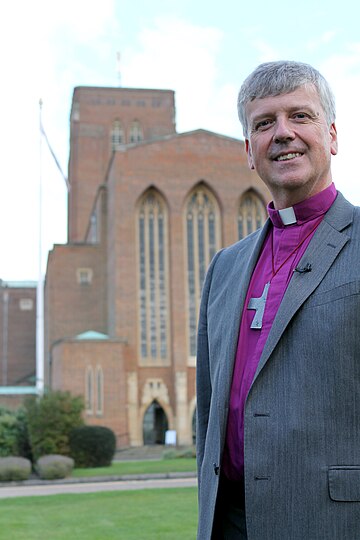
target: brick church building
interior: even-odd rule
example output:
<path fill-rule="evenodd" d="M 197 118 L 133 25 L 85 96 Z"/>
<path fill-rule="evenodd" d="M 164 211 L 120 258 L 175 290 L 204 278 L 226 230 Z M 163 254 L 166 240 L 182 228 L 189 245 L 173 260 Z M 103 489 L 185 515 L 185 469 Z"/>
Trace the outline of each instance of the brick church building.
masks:
<path fill-rule="evenodd" d="M 35 383 L 36 379 L 36 282 L 22 281 L 5 281 L 0 279 L 0 407 L 16 408 L 22 403 L 24 395 L 36 393 Z"/>
<path fill-rule="evenodd" d="M 177 444 L 192 444 L 194 437 L 194 414 L 196 406 L 195 373 L 196 326 L 202 284 L 208 264 L 217 250 L 242 238 L 264 222 L 269 194 L 257 176 L 249 170 L 242 141 L 200 129 L 184 133 L 176 133 L 174 91 L 116 88 L 76 87 L 73 96 L 70 134 L 68 244 L 55 246 L 49 254 L 45 287 L 45 384 L 53 389 L 69 390 L 76 395 L 83 394 L 86 405 L 86 423 L 109 426 L 116 434 L 119 447 L 163 443 L 166 430 L 176 430 Z"/>

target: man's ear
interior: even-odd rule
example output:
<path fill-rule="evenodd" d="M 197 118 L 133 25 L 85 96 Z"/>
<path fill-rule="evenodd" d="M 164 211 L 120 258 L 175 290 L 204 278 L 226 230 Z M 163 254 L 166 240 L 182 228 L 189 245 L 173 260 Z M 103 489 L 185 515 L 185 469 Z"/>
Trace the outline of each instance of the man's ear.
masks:
<path fill-rule="evenodd" d="M 336 123 L 332 123 L 330 127 L 330 136 L 331 140 L 330 144 L 331 152 L 332 155 L 336 155 L 338 153 L 338 149 L 337 130 L 335 124 Z"/>
<path fill-rule="evenodd" d="M 254 170 L 255 168 L 253 161 L 251 149 L 250 143 L 248 139 L 245 139 L 245 149 L 247 154 L 248 162 L 250 169 Z"/>

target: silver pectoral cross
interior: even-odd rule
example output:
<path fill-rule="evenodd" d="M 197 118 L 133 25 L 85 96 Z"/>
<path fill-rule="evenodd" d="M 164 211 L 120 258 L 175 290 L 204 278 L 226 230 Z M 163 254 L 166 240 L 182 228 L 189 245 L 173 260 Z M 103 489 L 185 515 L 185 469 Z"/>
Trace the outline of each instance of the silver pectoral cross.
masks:
<path fill-rule="evenodd" d="M 255 298 L 250 298 L 249 303 L 247 309 L 250 310 L 255 310 L 256 312 L 253 319 L 252 323 L 250 327 L 252 329 L 261 329 L 262 327 L 263 318 L 266 304 L 267 297 L 270 286 L 270 282 L 265 284 L 261 297 Z"/>

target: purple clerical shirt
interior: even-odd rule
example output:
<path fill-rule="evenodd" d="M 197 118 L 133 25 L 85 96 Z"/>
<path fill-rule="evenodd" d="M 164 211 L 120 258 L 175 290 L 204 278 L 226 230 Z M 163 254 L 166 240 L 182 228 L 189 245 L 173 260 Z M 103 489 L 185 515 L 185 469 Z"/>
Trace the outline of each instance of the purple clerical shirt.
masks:
<path fill-rule="evenodd" d="M 296 223 L 284 225 L 279 212 L 275 210 L 272 202 L 268 206 L 268 212 L 272 225 L 266 238 L 260 255 L 252 275 L 245 302 L 241 320 L 230 398 L 226 439 L 224 451 L 222 469 L 229 480 L 241 480 L 244 475 L 244 407 L 263 349 L 273 322 L 283 297 L 294 271 L 305 251 L 317 227 L 336 198 L 336 190 L 333 183 L 328 188 L 312 197 L 293 206 Z M 270 282 L 261 329 L 250 329 L 255 313 L 253 309 L 247 309 L 250 299 L 261 297 L 265 284 Z"/>

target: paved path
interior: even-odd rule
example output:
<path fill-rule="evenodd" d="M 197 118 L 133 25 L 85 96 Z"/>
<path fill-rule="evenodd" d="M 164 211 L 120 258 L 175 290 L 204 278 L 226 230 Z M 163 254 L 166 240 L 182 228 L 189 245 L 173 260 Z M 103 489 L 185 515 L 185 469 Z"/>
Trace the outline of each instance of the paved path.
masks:
<path fill-rule="evenodd" d="M 68 493 L 90 493 L 104 491 L 117 491 L 162 488 L 191 487 L 198 485 L 195 477 L 188 478 L 163 478 L 153 479 L 92 482 L 70 483 L 36 485 L 16 485 L 2 486 L 0 489 L 0 499 L 4 498 L 24 496 L 43 496 Z"/>

